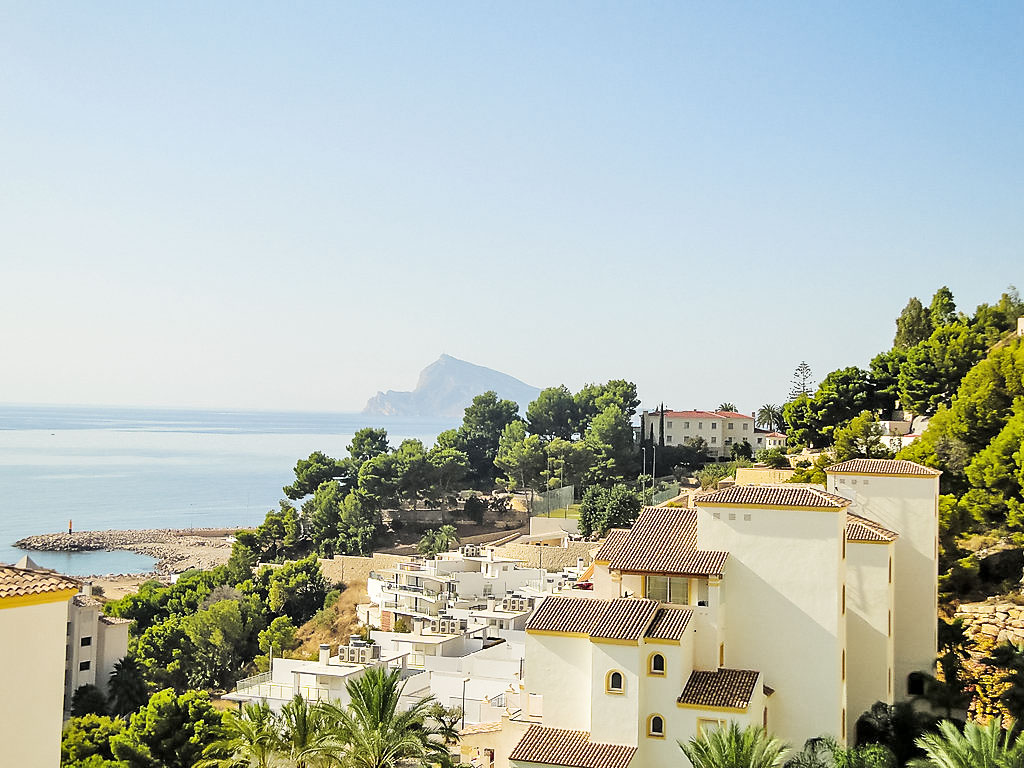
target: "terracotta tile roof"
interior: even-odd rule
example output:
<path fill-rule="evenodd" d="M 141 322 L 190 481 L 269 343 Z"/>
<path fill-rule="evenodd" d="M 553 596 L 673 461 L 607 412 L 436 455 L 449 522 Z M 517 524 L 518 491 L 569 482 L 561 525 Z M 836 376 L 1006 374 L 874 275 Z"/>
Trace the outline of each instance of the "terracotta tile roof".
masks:
<path fill-rule="evenodd" d="M 742 419 L 753 420 L 753 417 L 748 415 L 730 411 L 706 411 L 700 410 L 672 411 L 666 410 L 664 413 L 665 418 L 691 418 L 695 419 L 704 418 L 738 418 Z M 651 417 L 660 417 L 661 412 L 656 410 L 646 414 Z"/>
<path fill-rule="evenodd" d="M 746 709 L 759 677 L 759 672 L 751 670 L 738 670 L 721 668 L 714 671 L 705 671 L 693 670 L 679 699 L 680 703 L 706 707 Z"/>
<path fill-rule="evenodd" d="M 822 509 L 841 509 L 847 507 L 851 502 L 845 498 L 812 488 L 795 485 L 746 485 L 726 488 L 698 498 L 694 503 L 699 506 L 710 506 L 727 504 L 744 504 L 771 507 L 783 506 Z"/>
<path fill-rule="evenodd" d="M 681 639 L 692 616 L 692 612 L 686 609 L 668 608 L 661 608 L 656 613 L 654 619 L 648 628 L 645 636 L 652 639 L 675 640 Z"/>
<path fill-rule="evenodd" d="M 696 546 L 697 536 L 696 512 L 692 509 L 645 507 L 623 543 L 617 556 L 610 561 L 609 569 L 633 572 L 661 573 L 696 576 L 721 576 L 728 552 L 697 550 Z"/>
<path fill-rule="evenodd" d="M 105 624 L 113 626 L 126 624 L 130 624 L 131 620 L 126 618 L 103 615 L 99 615 L 99 621 Z"/>
<path fill-rule="evenodd" d="M 527 622 L 527 630 L 580 633 L 589 635 L 596 626 L 610 601 L 585 598 L 550 597 L 544 600 Z"/>
<path fill-rule="evenodd" d="M 619 552 L 629 533 L 629 529 L 610 529 L 603 544 L 594 557 L 595 560 L 604 561 L 611 561 Z"/>
<path fill-rule="evenodd" d="M 51 571 L 37 571 L 21 569 L 6 565 L 0 565 L 0 599 L 10 597 L 18 597 L 70 590 L 79 588 L 79 582 Z"/>
<path fill-rule="evenodd" d="M 898 538 L 898 534 L 871 520 L 848 512 L 845 533 L 847 541 L 874 542 L 891 542 Z"/>
<path fill-rule="evenodd" d="M 588 732 L 556 729 L 533 725 L 520 740 L 509 756 L 509 760 L 575 768 L 627 768 L 636 752 L 636 747 L 592 742 Z"/>
<path fill-rule="evenodd" d="M 901 476 L 936 476 L 941 475 L 941 471 L 906 460 L 862 459 L 849 460 L 826 468 L 826 473 L 865 473 Z"/>
<path fill-rule="evenodd" d="M 638 640 L 643 637 L 657 610 L 659 603 L 653 600 L 635 598 L 613 599 L 603 613 L 594 629 L 590 633 L 592 638 L 627 640 Z"/>

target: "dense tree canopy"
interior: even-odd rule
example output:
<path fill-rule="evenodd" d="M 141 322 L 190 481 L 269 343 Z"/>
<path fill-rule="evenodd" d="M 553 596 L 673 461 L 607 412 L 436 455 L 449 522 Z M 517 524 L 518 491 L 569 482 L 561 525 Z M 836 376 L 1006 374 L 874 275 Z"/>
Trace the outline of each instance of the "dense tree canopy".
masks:
<path fill-rule="evenodd" d="M 570 439 L 576 431 L 579 419 L 577 405 L 571 392 L 564 386 L 546 388 L 541 391 L 536 399 L 527 407 L 526 418 L 529 433 L 544 438 L 555 438 Z"/>
<path fill-rule="evenodd" d="M 939 326 L 928 339 L 908 350 L 905 363 L 901 366 L 898 378 L 900 399 L 906 408 L 923 415 L 934 415 L 940 405 L 949 405 L 954 394 L 964 376 L 985 354 L 984 342 L 972 329 L 961 323 Z"/>

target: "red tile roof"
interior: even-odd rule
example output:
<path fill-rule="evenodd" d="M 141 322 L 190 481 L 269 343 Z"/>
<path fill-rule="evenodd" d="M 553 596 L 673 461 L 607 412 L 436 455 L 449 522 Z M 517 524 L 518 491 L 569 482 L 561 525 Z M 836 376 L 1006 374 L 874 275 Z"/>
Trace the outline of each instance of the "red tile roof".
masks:
<path fill-rule="evenodd" d="M 588 634 L 594 630 L 610 601 L 584 598 L 550 597 L 543 601 L 527 622 L 527 630 Z"/>
<path fill-rule="evenodd" d="M 720 668 L 714 671 L 693 670 L 679 699 L 680 703 L 703 707 L 747 709 L 760 672 L 750 670 L 739 670 Z"/>
<path fill-rule="evenodd" d="M 656 600 L 633 598 L 612 600 L 601 616 L 597 624 L 590 634 L 592 638 L 635 640 L 643 637 L 654 616 L 659 604 Z"/>
<path fill-rule="evenodd" d="M 677 411 L 672 411 L 666 410 L 664 413 L 665 418 L 691 418 L 695 419 L 706 418 L 736 418 L 753 420 L 752 416 L 730 411 L 705 411 L 699 410 Z M 660 417 L 661 412 L 656 410 L 647 413 L 651 417 Z"/>
<path fill-rule="evenodd" d="M 825 473 L 875 474 L 901 476 L 941 476 L 941 471 L 906 460 L 862 459 L 854 459 L 827 467 Z"/>
<path fill-rule="evenodd" d="M 851 502 L 845 498 L 812 488 L 795 485 L 746 485 L 726 488 L 700 497 L 695 500 L 696 506 L 711 506 L 735 504 L 741 504 L 772 507 L 799 507 L 817 509 L 841 509 L 847 507 Z"/>
<path fill-rule="evenodd" d="M 686 609 L 670 608 L 662 608 L 657 611 L 653 620 L 647 630 L 645 637 L 652 639 L 675 640 L 681 639 L 692 616 L 692 612 Z"/>
<path fill-rule="evenodd" d="M 509 760 L 527 762 L 571 768 L 628 768 L 637 748 L 630 746 L 591 742 L 589 732 L 564 730 L 532 725 L 520 740 L 509 756 Z"/>
<path fill-rule="evenodd" d="M 656 573 L 696 576 L 721 576 L 728 556 L 727 552 L 698 550 L 696 546 L 697 538 L 696 511 L 691 509 L 655 507 L 645 507 L 614 558 L 610 562 L 609 569 L 631 572 Z"/>
<path fill-rule="evenodd" d="M 80 585 L 77 581 L 51 571 L 37 571 L 17 568 L 12 566 L 0 565 L 0 598 L 19 597 L 72 590 L 77 591 Z"/>
<path fill-rule="evenodd" d="M 610 529 L 604 542 L 593 558 L 598 561 L 611 561 L 619 552 L 629 533 L 629 529 Z"/>
<path fill-rule="evenodd" d="M 871 520 L 848 512 L 845 533 L 847 541 L 860 542 L 891 542 L 898 538 L 898 534 Z"/>

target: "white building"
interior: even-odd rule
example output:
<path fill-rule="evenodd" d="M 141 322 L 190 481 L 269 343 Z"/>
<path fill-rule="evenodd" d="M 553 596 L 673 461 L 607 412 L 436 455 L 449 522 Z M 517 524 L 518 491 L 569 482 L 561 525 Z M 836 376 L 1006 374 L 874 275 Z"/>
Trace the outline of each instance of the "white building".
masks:
<path fill-rule="evenodd" d="M 64 703 L 65 710 L 70 710 L 73 694 L 80 686 L 88 684 L 96 685 L 107 695 L 110 676 L 114 669 L 114 665 L 127 655 L 129 620 L 102 615 L 102 603 L 93 596 L 91 584 L 86 583 L 70 602 L 67 629 L 67 664 L 65 672 Z"/>
<path fill-rule="evenodd" d="M 710 455 L 714 457 L 731 457 L 732 444 L 742 442 L 750 445 L 753 452 L 766 446 L 757 442 L 754 417 L 730 411 L 666 411 L 664 413 L 664 442 L 665 446 L 683 444 L 687 438 L 701 438 L 705 441 Z M 653 433 L 655 443 L 661 443 L 662 411 L 642 411 L 641 417 L 640 434 L 643 439 L 649 439 Z"/>
<path fill-rule="evenodd" d="M 390 632 L 401 617 L 410 627 L 413 620 L 434 620 L 456 608 L 485 610 L 487 598 L 502 599 L 510 593 L 529 587 L 542 591 L 552 578 L 545 568 L 522 568 L 520 560 L 496 555 L 493 548 L 467 545 L 454 552 L 441 553 L 434 558 L 401 563 L 396 568 L 373 571 L 366 583 L 370 605 L 362 610 L 361 618 L 366 623 Z"/>
<path fill-rule="evenodd" d="M 55 573 L 0 565 L 0 675 L 6 695 L 0 697 L 0 737 L 4 765 L 49 767 L 59 765 L 64 693 L 64 677 L 68 614 L 68 603 L 78 590 L 78 582 Z"/>
<path fill-rule="evenodd" d="M 530 766 L 584 766 L 571 753 L 616 768 L 685 764 L 676 744 L 727 721 L 763 726 L 796 746 L 813 737 L 830 734 L 845 742 L 853 733 L 856 718 L 875 701 L 891 702 L 906 695 L 908 674 L 933 668 L 935 654 L 938 473 L 908 461 L 856 460 L 828 469 L 830 492 L 806 486 L 735 486 L 697 498 L 693 509 L 646 508 L 632 529 L 612 531 L 595 559 L 593 600 L 549 597 L 527 624 L 525 674 L 517 709 L 468 735 L 464 754 L 483 766 Z"/>

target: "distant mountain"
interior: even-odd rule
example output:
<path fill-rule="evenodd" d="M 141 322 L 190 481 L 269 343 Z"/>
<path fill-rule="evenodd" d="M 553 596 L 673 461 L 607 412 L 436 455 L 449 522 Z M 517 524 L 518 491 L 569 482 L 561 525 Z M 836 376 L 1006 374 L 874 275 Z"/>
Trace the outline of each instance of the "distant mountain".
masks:
<path fill-rule="evenodd" d="M 416 388 L 411 392 L 390 390 L 378 393 L 368 401 L 361 413 L 369 415 L 398 416 L 415 418 L 460 417 L 476 395 L 493 389 L 500 398 L 514 400 L 522 411 L 536 398 L 540 390 L 506 374 L 442 354 L 438 360 L 428 366 L 421 372 Z"/>

